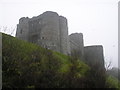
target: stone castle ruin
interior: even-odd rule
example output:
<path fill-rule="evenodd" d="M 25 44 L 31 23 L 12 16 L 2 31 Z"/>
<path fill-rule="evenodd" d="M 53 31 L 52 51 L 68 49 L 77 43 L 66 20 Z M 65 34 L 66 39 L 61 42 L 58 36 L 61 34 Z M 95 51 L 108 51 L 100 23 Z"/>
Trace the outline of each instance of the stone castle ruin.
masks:
<path fill-rule="evenodd" d="M 84 47 L 83 34 L 81 33 L 74 33 L 70 35 L 68 35 L 68 30 L 67 19 L 65 17 L 61 16 L 59 16 L 56 12 L 48 11 L 47 11 L 42 14 L 36 17 L 29 18 L 27 17 L 23 17 L 19 19 L 19 25 L 18 23 L 17 28 L 16 37 L 23 40 L 37 44 L 45 48 L 53 50 L 67 55 L 75 55 L 76 53 L 79 54 L 79 57 L 88 62 L 92 62 L 97 59 L 98 63 L 99 61 L 104 68 L 104 64 L 103 47 L 101 45 L 97 45 Z"/>

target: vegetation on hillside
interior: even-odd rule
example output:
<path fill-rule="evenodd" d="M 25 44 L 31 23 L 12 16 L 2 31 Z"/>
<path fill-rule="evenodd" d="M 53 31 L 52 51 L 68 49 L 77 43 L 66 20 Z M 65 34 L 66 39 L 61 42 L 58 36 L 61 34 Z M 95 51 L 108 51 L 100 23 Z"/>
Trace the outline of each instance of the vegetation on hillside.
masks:
<path fill-rule="evenodd" d="M 106 87 L 111 88 L 118 88 L 116 89 L 120 90 L 120 82 L 116 77 L 109 75 L 106 80 L 106 84 L 109 85 Z"/>
<path fill-rule="evenodd" d="M 106 75 L 104 71 L 101 71 L 101 68 L 100 70 L 99 65 L 95 65 L 92 67 L 86 64 L 82 61 L 75 57 L 66 56 L 66 55 L 56 52 L 43 48 L 35 44 L 30 43 L 25 41 L 23 41 L 11 36 L 3 34 L 2 40 L 2 82 L 3 88 L 97 88 L 101 87 L 105 88 L 109 87 L 110 83 L 108 83 L 110 78 L 106 79 Z M 116 88 L 114 84 L 113 86 L 115 88 Z M 106 80 L 108 81 L 106 84 Z"/>

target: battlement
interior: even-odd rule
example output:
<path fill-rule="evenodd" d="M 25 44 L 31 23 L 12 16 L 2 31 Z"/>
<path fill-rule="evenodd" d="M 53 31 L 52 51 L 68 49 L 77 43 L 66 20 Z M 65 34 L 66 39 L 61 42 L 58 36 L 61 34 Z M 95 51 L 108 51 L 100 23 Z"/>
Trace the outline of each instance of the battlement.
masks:
<path fill-rule="evenodd" d="M 25 21 L 28 21 L 30 19 L 27 17 L 23 17 L 19 19 L 19 23 L 21 23 Z"/>

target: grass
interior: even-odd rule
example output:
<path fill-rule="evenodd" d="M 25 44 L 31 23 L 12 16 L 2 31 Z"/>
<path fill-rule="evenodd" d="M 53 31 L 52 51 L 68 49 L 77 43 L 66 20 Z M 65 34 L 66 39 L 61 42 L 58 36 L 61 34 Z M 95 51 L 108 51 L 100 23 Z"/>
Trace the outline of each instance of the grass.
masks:
<path fill-rule="evenodd" d="M 10 36 L 2 33 L 2 66 L 3 72 L 2 70 L 3 83 L 3 87 L 25 87 L 29 88 L 38 87 L 78 87 L 80 86 L 81 87 L 89 86 L 89 82 L 88 84 L 87 81 L 85 81 L 87 76 L 87 72 L 89 72 L 91 68 L 81 60 L 75 58 L 71 58 L 71 57 L 58 52 L 57 52 L 43 48 L 41 46 L 21 40 L 15 37 Z M 120 88 L 120 86 L 117 86 L 117 82 L 119 82 L 114 78 L 110 76 L 111 77 L 107 77 L 107 81 L 106 82 L 110 88 L 114 87 L 115 88 Z M 91 80 L 90 78 L 90 82 L 92 82 Z"/>
<path fill-rule="evenodd" d="M 109 88 L 117 88 L 117 90 L 120 90 L 120 81 L 116 78 L 110 75 L 107 77 L 106 83 L 109 85 Z"/>

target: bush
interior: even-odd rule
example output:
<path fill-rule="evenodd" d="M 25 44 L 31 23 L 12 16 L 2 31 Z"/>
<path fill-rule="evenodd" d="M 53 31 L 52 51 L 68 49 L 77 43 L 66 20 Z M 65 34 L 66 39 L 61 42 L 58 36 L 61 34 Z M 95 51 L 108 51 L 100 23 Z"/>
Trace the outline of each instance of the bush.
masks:
<path fill-rule="evenodd" d="M 97 63 L 90 66 L 89 64 L 89 66 L 79 59 L 76 54 L 74 57 L 67 56 L 63 54 L 49 50 L 42 48 L 41 47 L 31 43 L 26 42 L 10 36 L 6 35 L 3 34 L 3 38 L 2 57 L 2 74 L 3 88 L 100 88 L 109 87 L 109 88 L 113 87 L 117 88 L 115 79 L 114 79 L 110 77 L 106 79 L 106 71 L 102 68 Z"/>
<path fill-rule="evenodd" d="M 109 88 L 113 88 L 117 90 L 120 90 L 120 81 L 116 78 L 110 75 L 109 74 L 106 80 L 106 86 Z"/>

